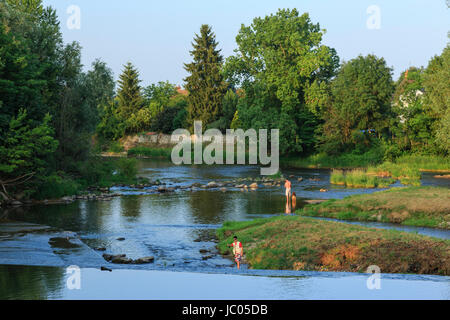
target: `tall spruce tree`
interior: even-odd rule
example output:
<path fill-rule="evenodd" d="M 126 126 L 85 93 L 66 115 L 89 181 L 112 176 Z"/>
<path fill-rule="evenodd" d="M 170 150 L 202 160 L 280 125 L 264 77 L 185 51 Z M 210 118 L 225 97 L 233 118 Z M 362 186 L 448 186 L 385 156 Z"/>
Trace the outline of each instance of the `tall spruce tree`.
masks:
<path fill-rule="evenodd" d="M 196 35 L 192 44 L 194 48 L 190 53 L 193 58 L 192 64 L 185 64 L 185 70 L 190 74 L 185 80 L 185 88 L 189 91 L 188 102 L 188 123 L 192 128 L 194 121 L 201 120 L 204 127 L 220 118 L 222 111 L 223 98 L 227 90 L 227 85 L 222 77 L 221 70 L 223 59 L 222 55 L 220 54 L 221 50 L 217 50 L 218 43 L 216 42 L 215 35 L 209 25 L 202 25 L 200 31 L 200 35 Z"/>
<path fill-rule="evenodd" d="M 132 117 L 132 115 L 137 113 L 143 106 L 144 102 L 140 85 L 139 73 L 132 63 L 128 62 L 124 67 L 124 70 L 120 77 L 118 81 L 119 86 L 117 94 L 118 106 L 118 113 L 121 118 L 126 121 Z"/>

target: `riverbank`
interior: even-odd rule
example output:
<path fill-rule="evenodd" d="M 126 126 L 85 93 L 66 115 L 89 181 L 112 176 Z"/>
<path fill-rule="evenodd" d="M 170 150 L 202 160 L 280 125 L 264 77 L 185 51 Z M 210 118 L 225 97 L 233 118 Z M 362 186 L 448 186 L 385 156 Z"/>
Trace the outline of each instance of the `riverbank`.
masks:
<path fill-rule="evenodd" d="M 37 180 L 36 184 L 30 184 L 27 189 L 19 190 L 13 190 L 8 194 L 8 198 L 0 198 L 0 207 L 4 206 L 9 207 L 28 205 L 69 203 L 78 199 L 101 200 L 109 200 L 117 195 L 110 192 L 110 188 L 119 185 L 141 186 L 143 187 L 155 185 L 155 183 L 150 181 L 146 178 L 137 176 L 137 159 L 115 158 L 99 157 L 93 157 L 84 163 L 78 164 L 78 172 L 71 175 L 59 172 L 46 176 Z"/>
<path fill-rule="evenodd" d="M 219 241 L 218 247 L 221 253 L 225 255 L 230 253 L 227 244 L 232 243 L 233 236 L 237 235 L 239 239 L 244 245 L 245 262 L 253 269 L 324 271 L 365 272 L 370 265 L 378 265 L 383 273 L 402 273 L 450 275 L 450 241 L 396 231 L 376 229 L 297 216 L 278 216 L 272 218 L 238 222 L 225 222 L 223 227 L 217 230 Z"/>
<path fill-rule="evenodd" d="M 391 171 L 394 177 L 401 177 L 401 172 L 398 171 L 402 168 L 412 168 L 418 171 L 441 172 L 450 172 L 450 157 L 429 156 L 411 155 L 404 155 L 399 157 L 392 161 L 383 161 L 383 156 L 375 152 L 368 152 L 364 154 L 344 154 L 337 156 L 329 156 L 325 154 L 316 154 L 304 158 L 291 156 L 285 157 L 280 159 L 280 164 L 293 168 L 302 169 L 302 168 L 319 169 L 365 169 L 369 168 L 375 171 Z"/>
<path fill-rule="evenodd" d="M 341 200 L 329 200 L 317 205 L 308 205 L 304 208 L 297 211 L 297 214 L 304 216 L 325 217 L 344 220 L 373 221 L 395 223 L 411 226 L 416 226 L 438 228 L 450 230 L 450 189 L 437 187 L 408 187 L 406 188 L 394 188 L 389 190 L 368 194 L 354 195 Z"/>

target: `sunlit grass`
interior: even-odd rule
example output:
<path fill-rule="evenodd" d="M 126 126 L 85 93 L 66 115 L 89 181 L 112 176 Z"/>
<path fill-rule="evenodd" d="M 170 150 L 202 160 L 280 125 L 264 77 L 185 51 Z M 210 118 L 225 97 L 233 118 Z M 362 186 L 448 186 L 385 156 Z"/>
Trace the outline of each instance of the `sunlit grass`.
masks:
<path fill-rule="evenodd" d="M 308 216 L 318 216 L 349 220 L 390 222 L 408 225 L 439 228 L 444 229 L 450 229 L 450 189 L 437 187 L 408 187 L 404 188 L 393 188 L 389 190 L 367 194 L 357 195 L 338 200 L 332 200 L 316 205 L 308 205 L 304 208 L 297 211 L 297 214 Z"/>
<path fill-rule="evenodd" d="M 218 248 L 222 254 L 229 255 L 231 250 L 227 247 L 236 235 L 244 247 L 245 262 L 253 269 L 275 269 L 365 272 L 369 265 L 376 264 L 386 273 L 406 273 L 439 274 L 446 275 L 450 273 L 450 268 L 446 262 L 448 258 L 450 241 L 390 230 L 376 229 L 353 225 L 295 216 L 278 216 L 273 218 L 239 222 L 227 222 L 216 232 L 219 239 Z M 351 219 L 356 215 L 354 211 L 340 212 L 340 217 Z"/>
<path fill-rule="evenodd" d="M 350 188 L 386 188 L 396 181 L 394 179 L 384 178 L 369 174 L 366 170 L 360 169 L 356 169 L 354 170 L 345 171 L 341 170 L 333 170 L 331 174 L 330 181 L 333 184 L 339 185 L 343 185 Z"/>

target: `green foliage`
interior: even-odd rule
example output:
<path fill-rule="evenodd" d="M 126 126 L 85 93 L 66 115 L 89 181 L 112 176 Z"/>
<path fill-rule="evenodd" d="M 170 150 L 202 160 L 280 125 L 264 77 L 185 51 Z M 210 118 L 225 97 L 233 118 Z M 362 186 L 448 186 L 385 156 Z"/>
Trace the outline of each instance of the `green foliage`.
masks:
<path fill-rule="evenodd" d="M 110 152 L 116 153 L 120 153 L 124 151 L 124 147 L 121 144 L 121 143 L 117 141 L 114 141 L 110 143 L 108 150 Z"/>
<path fill-rule="evenodd" d="M 238 95 L 232 90 L 230 88 L 225 95 L 223 100 L 222 109 L 222 114 L 218 120 L 211 123 L 206 128 L 215 128 L 220 130 L 225 133 L 227 129 L 232 128 L 232 123 L 237 111 L 237 106 L 239 99 Z"/>
<path fill-rule="evenodd" d="M 239 120 L 245 129 L 252 128 L 280 129 L 280 147 L 282 153 L 293 152 L 301 152 L 312 148 L 315 142 L 314 133 L 317 123 L 315 114 L 321 107 L 325 99 L 328 83 L 337 68 L 338 60 L 335 50 L 321 44 L 324 32 L 319 25 L 311 22 L 308 14 L 300 15 L 296 9 L 290 10 L 284 9 L 264 18 L 255 18 L 250 26 L 242 26 L 236 39 L 238 47 L 235 51 L 236 55 L 228 58 L 225 66 L 224 73 L 233 85 L 241 85 L 245 92 L 244 97 L 238 103 Z"/>
<path fill-rule="evenodd" d="M 450 45 L 447 45 L 440 56 L 435 56 L 430 62 L 425 72 L 424 79 L 424 86 L 426 94 L 425 99 L 425 103 L 431 114 L 436 120 L 434 127 L 436 131 L 436 144 L 438 149 L 443 153 L 448 155 L 450 153 L 449 134 L 448 127 L 449 129 L 450 99 Z"/>
<path fill-rule="evenodd" d="M 193 44 L 193 49 L 190 53 L 193 59 L 192 63 L 185 64 L 185 70 L 190 74 L 185 80 L 185 87 L 189 93 L 187 98 L 188 102 L 188 125 L 192 128 L 195 120 L 202 121 L 204 127 L 217 120 L 222 114 L 222 107 L 223 99 L 227 89 L 227 86 L 223 79 L 221 72 L 223 58 L 217 48 L 218 44 L 210 26 L 206 25 L 202 25 L 200 29 L 200 35 L 195 36 Z"/>
<path fill-rule="evenodd" d="M 117 174 L 125 179 L 130 180 L 134 179 L 137 173 L 137 160 L 133 158 L 127 159 L 129 158 L 122 158 L 117 161 L 116 165 L 117 169 Z"/>
<path fill-rule="evenodd" d="M 300 168 L 351 168 L 366 167 L 372 165 L 376 165 L 382 162 L 384 157 L 384 150 L 381 146 L 376 148 L 373 148 L 366 152 L 361 154 L 356 152 L 346 153 L 336 156 L 330 156 L 323 152 L 302 158 L 292 156 L 280 159 L 282 164 Z"/>
<path fill-rule="evenodd" d="M 20 110 L 18 116 L 10 121 L 9 129 L 5 134 L 3 143 L 0 146 L 0 183 L 4 189 L 2 191 L 9 187 L 13 187 L 14 191 L 21 190 L 26 182 L 33 178 L 38 177 L 44 174 L 48 165 L 49 156 L 56 150 L 58 143 L 53 137 L 54 132 L 50 124 L 51 119 L 50 115 L 46 115 L 42 123 L 35 126 L 33 121 L 27 118 L 27 114 L 26 110 Z"/>
<path fill-rule="evenodd" d="M 323 128 L 324 136 L 322 140 L 322 148 L 329 154 L 336 154 L 361 148 L 369 149 L 375 143 L 373 138 L 389 137 L 389 119 L 392 118 L 391 99 L 394 89 L 391 75 L 392 71 L 386 64 L 385 60 L 372 55 L 365 56 L 360 56 L 343 64 L 336 78 L 333 82 L 331 90 L 332 96 L 331 101 L 324 115 L 325 124 Z"/>
<path fill-rule="evenodd" d="M 159 113 L 153 118 L 150 127 L 152 131 L 165 133 L 170 134 L 177 129 L 186 127 L 186 120 L 188 115 L 187 106 L 187 101 L 185 97 L 181 95 L 176 95 L 171 97 L 166 103 Z"/>
<path fill-rule="evenodd" d="M 410 150 L 414 152 L 427 152 L 431 147 L 433 143 L 433 126 L 434 120 L 430 113 L 426 109 L 424 103 L 424 92 L 423 88 L 424 69 L 411 68 L 403 73 L 397 83 L 393 100 L 394 110 L 398 116 L 392 120 L 395 145 L 400 149 L 405 150 Z"/>
<path fill-rule="evenodd" d="M 150 110 L 152 117 L 155 117 L 160 113 L 164 111 L 165 107 L 169 106 L 170 99 L 177 95 L 176 86 L 168 82 L 160 82 L 157 84 L 153 84 L 149 86 L 144 89 L 145 104 Z"/>
<path fill-rule="evenodd" d="M 117 112 L 120 117 L 126 124 L 126 133 L 137 133 L 143 124 L 139 121 L 146 120 L 146 117 L 142 117 L 143 115 L 138 116 L 138 112 L 143 108 L 144 101 L 140 84 L 139 73 L 132 63 L 128 62 L 124 67 L 124 69 L 119 79 L 118 84 L 119 85 L 117 94 L 118 108 Z"/>
<path fill-rule="evenodd" d="M 71 178 L 62 172 L 57 173 L 53 173 L 49 176 L 43 177 L 39 184 L 39 188 L 36 188 L 32 194 L 33 198 L 40 200 L 47 199 L 54 199 L 78 194 L 81 190 L 82 186 Z"/>
<path fill-rule="evenodd" d="M 100 106 L 101 120 L 97 127 L 96 131 L 100 139 L 100 143 L 104 144 L 105 142 L 110 141 L 114 141 L 120 139 L 125 133 L 125 123 L 122 122 L 120 117 L 118 113 L 117 101 L 111 101 L 107 103 Z"/>

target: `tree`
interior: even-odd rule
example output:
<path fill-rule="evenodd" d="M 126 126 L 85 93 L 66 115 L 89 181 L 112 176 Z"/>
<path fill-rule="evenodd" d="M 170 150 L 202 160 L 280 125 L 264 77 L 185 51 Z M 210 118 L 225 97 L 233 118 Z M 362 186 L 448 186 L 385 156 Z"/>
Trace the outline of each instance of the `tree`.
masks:
<path fill-rule="evenodd" d="M 393 100 L 393 108 L 396 115 L 393 128 L 396 144 L 401 149 L 407 150 L 422 151 L 430 146 L 433 142 L 432 127 L 434 120 L 424 108 L 424 89 L 423 85 L 424 69 L 412 67 L 402 74 L 397 82 Z M 395 131 L 398 127 L 398 132 Z"/>
<path fill-rule="evenodd" d="M 186 128 L 187 108 L 187 102 L 186 97 L 180 94 L 177 94 L 170 99 L 165 106 L 162 111 L 155 116 L 152 120 L 151 129 L 153 131 L 165 133 L 170 134 L 177 129 Z"/>
<path fill-rule="evenodd" d="M 30 181 L 37 176 L 42 175 L 48 166 L 47 162 L 51 154 L 56 150 L 58 143 L 53 137 L 54 132 L 50 124 L 51 120 L 50 115 L 46 115 L 42 123 L 36 126 L 32 120 L 27 118 L 27 114 L 26 110 L 20 110 L 18 116 L 14 118 L 10 121 L 8 130 L 5 134 L 4 143 L 0 145 L 0 184 L 1 188 L 0 193 L 6 201 L 10 198 L 8 189 L 12 188 L 14 192 L 22 189 L 24 184 Z"/>
<path fill-rule="evenodd" d="M 335 50 L 321 43 L 325 31 L 320 29 L 319 24 L 313 24 L 307 13 L 300 15 L 296 9 L 280 9 L 277 13 L 263 18 L 255 18 L 250 26 L 242 26 L 236 38 L 238 47 L 235 51 L 235 55 L 227 59 L 224 70 L 227 79 L 231 84 L 244 90 L 244 95 L 240 100 L 238 105 L 239 121 L 246 128 L 280 129 L 280 147 L 282 153 L 307 151 L 314 146 L 314 131 L 317 124 L 315 113 L 319 104 L 313 105 L 306 97 L 315 96 L 312 91 L 324 90 L 333 76 L 338 65 L 338 59 Z"/>
<path fill-rule="evenodd" d="M 2 104 L 0 116 L 0 132 L 7 130 L 10 120 L 17 115 L 19 109 L 27 105 L 29 117 L 34 120 L 40 121 L 49 109 L 43 105 L 43 98 L 41 92 L 45 90 L 46 83 L 42 80 L 36 56 L 30 51 L 30 41 L 24 38 L 21 34 L 17 34 L 11 26 L 9 8 L 4 6 L 5 4 L 0 2 L 0 12 L 3 19 L 0 24 L 0 100 Z M 0 143 L 2 139 L 3 135 L 0 135 Z"/>
<path fill-rule="evenodd" d="M 448 127 L 450 108 L 450 45 L 447 45 L 440 56 L 435 56 L 430 62 L 425 72 L 424 78 L 425 98 L 425 104 L 431 115 L 436 121 L 434 125 L 435 134 L 436 138 L 435 142 L 438 149 L 442 152 L 448 154 L 450 153 L 450 148 L 448 136 Z"/>
<path fill-rule="evenodd" d="M 235 114 L 237 110 L 237 106 L 239 99 L 238 95 L 230 88 L 225 95 L 223 99 L 221 117 L 220 115 L 219 119 L 209 124 L 206 128 L 216 128 L 220 130 L 225 133 L 226 130 L 231 128 L 231 124 Z"/>
<path fill-rule="evenodd" d="M 113 100 L 101 105 L 100 107 L 101 119 L 96 129 L 98 135 L 102 144 L 106 142 L 115 141 L 123 137 L 125 133 L 125 123 L 121 121 L 121 119 L 118 113 L 117 100 Z"/>
<path fill-rule="evenodd" d="M 227 86 L 223 79 L 221 72 L 223 58 L 217 48 L 218 44 L 212 31 L 210 26 L 206 25 L 202 25 L 200 29 L 200 35 L 195 36 L 193 45 L 193 49 L 190 53 L 193 58 L 193 62 L 189 64 L 185 64 L 185 70 L 190 74 L 185 80 L 185 87 L 189 93 L 188 100 L 189 123 L 192 128 L 195 120 L 202 120 L 204 127 L 220 118 L 222 110 L 222 101 L 227 89 Z"/>
<path fill-rule="evenodd" d="M 170 83 L 168 81 L 164 82 L 158 82 L 157 84 L 153 84 L 145 88 L 144 91 L 145 103 L 146 107 L 150 109 L 150 113 L 152 117 L 156 117 L 159 113 L 163 112 L 164 108 L 169 104 L 171 98 L 178 94 L 175 85 Z"/>
<path fill-rule="evenodd" d="M 332 84 L 332 97 L 324 116 L 325 121 L 324 128 L 324 147 L 326 151 L 334 153 L 354 150 L 364 144 L 369 148 L 374 136 L 379 138 L 383 136 L 388 138 L 389 130 L 389 119 L 393 117 L 391 101 L 394 90 L 391 68 L 387 67 L 385 60 L 372 55 L 360 56 L 343 64 Z"/>
<path fill-rule="evenodd" d="M 127 121 L 143 107 L 143 98 L 140 85 L 139 73 L 135 67 L 134 67 L 130 61 L 124 66 L 124 70 L 120 77 L 118 82 L 119 86 L 117 94 L 118 104 L 118 112 L 119 116 L 124 120 L 122 121 Z M 133 129 L 127 126 L 127 132 Z"/>
<path fill-rule="evenodd" d="M 99 123 L 101 106 L 109 103 L 114 99 L 115 89 L 114 75 L 111 69 L 101 60 L 97 59 L 92 64 L 92 70 L 89 70 L 86 75 L 83 76 L 83 82 L 85 94 L 87 102 L 91 107 L 90 124 L 91 131 L 95 130 L 95 126 Z"/>

